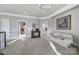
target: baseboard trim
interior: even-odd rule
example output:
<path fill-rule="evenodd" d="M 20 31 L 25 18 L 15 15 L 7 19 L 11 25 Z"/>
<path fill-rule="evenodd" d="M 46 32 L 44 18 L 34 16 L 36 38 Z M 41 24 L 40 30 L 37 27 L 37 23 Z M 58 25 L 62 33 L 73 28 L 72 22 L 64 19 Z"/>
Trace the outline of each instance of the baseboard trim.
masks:
<path fill-rule="evenodd" d="M 55 46 L 54 45 L 50 40 L 49 43 L 50 41 L 50 45 L 54 51 L 57 55 L 63 55 L 57 51 Z"/>
<path fill-rule="evenodd" d="M 6 44 L 9 45 L 20 39 L 23 39 L 21 38 L 26 37 L 25 33 L 24 35 L 23 35 L 19 37 L 15 40 L 14 40 L 10 42 Z"/>

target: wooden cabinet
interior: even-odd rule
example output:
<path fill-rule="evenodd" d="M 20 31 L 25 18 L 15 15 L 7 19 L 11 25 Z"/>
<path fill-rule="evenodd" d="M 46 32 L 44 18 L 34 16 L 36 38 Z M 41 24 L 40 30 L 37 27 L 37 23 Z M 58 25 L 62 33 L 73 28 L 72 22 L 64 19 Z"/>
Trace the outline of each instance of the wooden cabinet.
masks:
<path fill-rule="evenodd" d="M 40 31 L 35 30 L 37 31 L 32 31 L 31 34 L 31 38 L 40 38 Z"/>

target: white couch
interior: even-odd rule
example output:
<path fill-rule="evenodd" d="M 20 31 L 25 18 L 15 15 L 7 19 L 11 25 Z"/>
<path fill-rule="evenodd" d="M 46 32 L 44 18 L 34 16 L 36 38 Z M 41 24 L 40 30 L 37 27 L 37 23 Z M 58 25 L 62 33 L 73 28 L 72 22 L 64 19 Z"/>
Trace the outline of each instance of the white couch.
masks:
<path fill-rule="evenodd" d="M 47 35 L 50 39 L 51 40 L 60 45 L 66 48 L 71 47 L 69 46 L 73 43 L 73 39 L 72 35 L 62 32 L 54 32 L 52 33 L 48 35 Z"/>

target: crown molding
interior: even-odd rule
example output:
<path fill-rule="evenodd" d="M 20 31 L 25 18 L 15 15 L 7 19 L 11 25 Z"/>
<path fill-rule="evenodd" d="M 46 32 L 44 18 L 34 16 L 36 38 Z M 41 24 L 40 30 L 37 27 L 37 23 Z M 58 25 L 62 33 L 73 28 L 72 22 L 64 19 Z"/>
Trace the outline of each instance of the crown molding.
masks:
<path fill-rule="evenodd" d="M 13 13 L 1 12 L 0 11 L 0 15 L 4 15 L 13 16 L 20 17 L 29 18 L 40 19 L 37 17 L 29 16 L 16 14 Z"/>
<path fill-rule="evenodd" d="M 44 17 L 36 17 L 23 15 L 16 14 L 4 12 L 0 12 L 0 15 L 4 15 L 13 16 L 19 17 L 30 18 L 38 19 L 43 20 L 44 19 L 48 19 L 57 15 L 69 10 L 78 6 L 78 4 L 69 4 L 71 5 L 67 5 L 62 8 L 54 13 L 51 14 L 51 15 Z"/>
<path fill-rule="evenodd" d="M 40 18 L 41 20 L 46 19 L 48 19 L 57 15 L 69 10 L 78 6 L 77 4 L 72 4 L 65 6 L 59 10 L 54 13 L 53 13 L 50 15 L 46 17 L 42 17 Z"/>

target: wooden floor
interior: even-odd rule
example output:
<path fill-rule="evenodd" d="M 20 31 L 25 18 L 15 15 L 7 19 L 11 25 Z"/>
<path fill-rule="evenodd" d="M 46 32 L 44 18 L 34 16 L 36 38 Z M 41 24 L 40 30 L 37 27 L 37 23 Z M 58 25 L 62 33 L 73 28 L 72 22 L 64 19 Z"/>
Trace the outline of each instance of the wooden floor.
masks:
<path fill-rule="evenodd" d="M 27 39 L 22 39 L 18 40 L 10 45 L 9 44 L 6 48 L 2 49 L 2 52 L 6 55 L 56 55 L 56 54 L 51 47 L 49 41 L 48 40 L 44 40 L 40 38 L 34 39 L 29 38 Z"/>
<path fill-rule="evenodd" d="M 16 39 L 7 39 L 6 41 L 6 45 L 7 44 L 12 41 Z"/>
<path fill-rule="evenodd" d="M 50 45 L 49 41 L 49 37 L 47 40 L 44 38 L 38 38 L 30 39 L 32 38 L 27 38 L 25 39 L 20 39 L 13 43 L 7 46 L 6 48 L 2 49 L 2 52 L 6 55 L 56 55 L 55 51 L 54 51 Z M 56 48 L 57 51 L 63 55 L 79 55 L 79 48 L 75 46 L 72 46 L 68 48 L 65 48 L 52 41 L 52 42 Z"/>

